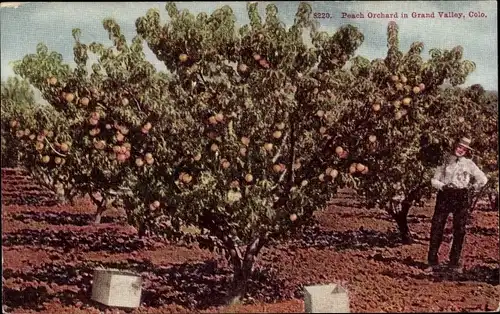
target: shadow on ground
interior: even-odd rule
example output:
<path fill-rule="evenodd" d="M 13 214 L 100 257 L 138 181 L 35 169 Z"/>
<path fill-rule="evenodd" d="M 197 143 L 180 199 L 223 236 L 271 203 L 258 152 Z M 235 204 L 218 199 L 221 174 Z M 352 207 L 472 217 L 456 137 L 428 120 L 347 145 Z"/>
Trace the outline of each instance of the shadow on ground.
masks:
<path fill-rule="evenodd" d="M 475 226 L 473 227 L 467 228 L 467 231 L 472 234 L 478 235 L 489 236 L 497 236 L 499 235 L 499 231 L 498 228 L 481 227 Z"/>
<path fill-rule="evenodd" d="M 496 267 L 485 266 L 481 265 L 475 266 L 473 268 L 464 270 L 463 273 L 458 273 L 450 270 L 445 267 L 441 270 L 437 270 L 431 273 L 417 273 L 419 274 L 409 273 L 405 275 L 408 277 L 418 279 L 424 279 L 436 282 L 449 281 L 454 281 L 461 282 L 468 281 L 483 282 L 492 285 L 499 285 L 499 276 L 500 272 L 497 262 Z M 384 257 L 378 253 L 371 257 L 374 260 L 389 264 L 393 262 L 397 262 L 410 267 L 414 267 L 424 271 L 428 266 L 426 263 L 414 260 L 410 257 L 403 259 L 395 257 Z M 385 271 L 381 274 L 394 278 L 401 278 L 402 276 L 400 273 L 396 274 L 390 271 Z"/>
<path fill-rule="evenodd" d="M 363 213 L 355 212 L 346 212 L 335 214 L 342 218 L 349 218 L 362 219 L 367 218 L 383 220 L 387 221 L 392 220 L 390 216 L 384 213 L 380 213 L 367 211 L 368 212 Z"/>
<path fill-rule="evenodd" d="M 475 226 L 473 227 L 467 227 L 467 234 L 470 234 L 486 236 L 498 236 L 500 231 L 496 228 L 484 227 L 479 227 Z M 451 243 L 453 239 L 453 230 L 451 226 L 444 228 L 443 242 L 446 243 Z M 430 241 L 430 235 L 426 234 L 428 235 L 415 235 L 414 238 L 419 240 L 426 241 L 426 242 Z"/>
<path fill-rule="evenodd" d="M 353 208 L 357 208 L 362 209 L 366 207 L 362 204 L 362 203 L 352 199 L 345 200 L 336 198 L 338 199 L 334 199 L 331 203 L 330 206 L 342 207 Z"/>
<path fill-rule="evenodd" d="M 425 215 L 418 214 L 414 215 L 415 214 L 411 214 L 409 215 L 408 216 L 408 223 L 430 223 L 432 218 Z"/>
<path fill-rule="evenodd" d="M 19 214 L 11 215 L 12 219 L 26 223 L 30 221 L 41 222 L 53 225 L 67 225 L 84 226 L 91 225 L 94 221 L 95 216 L 91 214 L 82 214 L 63 212 L 46 212 L 26 211 Z M 117 223 L 124 224 L 126 223 L 126 219 L 122 217 L 113 217 L 103 216 L 101 219 L 101 223 Z"/>
<path fill-rule="evenodd" d="M 396 247 L 401 245 L 401 238 L 398 231 L 391 231 L 383 232 L 372 230 L 366 230 L 362 228 L 358 230 L 352 230 L 340 232 L 337 231 L 325 230 L 318 226 L 313 226 L 315 227 L 308 228 L 290 242 L 289 247 L 291 249 L 312 247 L 321 249 L 326 248 L 331 248 L 337 250 L 357 249 L 358 250 L 368 250 L 375 247 Z"/>
<path fill-rule="evenodd" d="M 84 296 L 73 291 L 69 290 L 52 294 L 48 290 L 45 286 L 41 286 L 35 287 L 30 286 L 20 289 L 14 289 L 6 287 L 3 288 L 3 305 L 7 306 L 10 309 L 20 308 L 29 309 L 40 311 L 45 309 L 42 303 L 49 302 L 54 299 L 59 299 L 62 304 L 67 305 L 73 305 Z"/>
<path fill-rule="evenodd" d="M 10 206 L 14 205 L 21 206 L 33 206 L 50 207 L 58 205 L 59 201 L 54 197 L 50 196 L 48 197 L 44 195 L 17 195 L 13 197 L 3 194 L 2 205 L 5 206 Z"/>
<path fill-rule="evenodd" d="M 221 266 L 214 260 L 198 263 L 187 263 L 166 267 L 159 267 L 146 260 L 140 261 L 130 259 L 126 261 L 115 263 L 109 263 L 89 262 L 77 265 L 63 264 L 45 264 L 28 272 L 15 272 L 9 269 L 4 270 L 4 278 L 14 280 L 14 282 L 36 282 L 40 283 L 75 286 L 79 292 L 67 291 L 56 293 L 50 293 L 44 286 L 34 287 L 29 287 L 19 290 L 4 288 L 4 303 L 11 308 L 20 308 L 40 310 L 40 305 L 53 299 L 58 298 L 62 304 L 76 306 L 82 308 L 99 307 L 96 303 L 90 299 L 91 293 L 93 269 L 97 267 L 124 269 L 140 273 L 143 279 L 142 305 L 152 307 L 174 304 L 188 308 L 202 310 L 210 307 L 223 305 L 229 287 L 231 270 Z M 287 298 L 283 292 L 284 284 L 271 272 L 258 268 L 250 282 L 247 302 L 253 299 L 265 302 L 271 302 Z"/>
<path fill-rule="evenodd" d="M 368 210 L 364 213 L 356 212 L 348 212 L 338 213 L 335 215 L 342 218 L 346 218 L 365 219 L 363 218 L 376 219 L 385 221 L 389 221 L 393 222 L 394 220 L 390 215 L 386 213 L 374 212 Z M 425 215 L 417 214 L 416 215 L 410 214 L 408 217 L 408 223 L 430 223 L 431 218 Z"/>
<path fill-rule="evenodd" d="M 499 210 L 497 206 L 492 205 L 488 204 L 482 204 L 480 205 L 476 205 L 475 209 L 474 209 L 475 211 L 490 212 L 497 212 Z"/>
<path fill-rule="evenodd" d="M 461 282 L 472 281 L 477 282 L 481 282 L 495 286 L 499 285 L 499 267 L 493 268 L 486 266 L 476 266 L 471 269 L 466 270 L 462 273 L 458 273 L 445 269 L 441 271 L 436 271 L 429 274 L 425 273 L 417 274 L 409 274 L 408 277 L 419 279 L 424 279 L 436 282 L 450 281 Z M 402 276 L 400 275 L 394 276 L 399 278 Z M 384 274 L 390 276 L 390 274 Z"/>
<path fill-rule="evenodd" d="M 29 246 L 48 247 L 57 249 L 61 249 L 65 252 L 78 251 L 76 252 L 103 251 L 111 253 L 128 253 L 142 249 L 146 249 L 158 246 L 158 239 L 152 238 L 140 238 L 136 235 L 117 234 L 116 229 L 103 229 L 98 232 L 93 233 L 89 233 L 73 231 L 60 231 L 40 230 L 24 229 L 17 232 L 4 234 L 2 238 L 2 246 L 7 247 L 19 245 L 22 246 Z"/>
<path fill-rule="evenodd" d="M 374 254 L 367 259 L 369 259 L 381 262 L 386 264 L 390 264 L 394 262 L 400 263 L 410 267 L 413 267 L 418 268 L 423 270 L 429 266 L 425 263 L 420 261 L 415 261 L 413 258 L 409 257 L 403 259 L 398 257 L 390 256 L 392 257 L 384 257 L 381 253 L 377 253 L 375 254 Z"/>

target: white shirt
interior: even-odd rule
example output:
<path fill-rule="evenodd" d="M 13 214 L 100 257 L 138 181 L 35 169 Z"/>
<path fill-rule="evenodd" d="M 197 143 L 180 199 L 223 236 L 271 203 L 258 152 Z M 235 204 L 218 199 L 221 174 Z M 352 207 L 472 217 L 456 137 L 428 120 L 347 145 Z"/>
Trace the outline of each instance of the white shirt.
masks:
<path fill-rule="evenodd" d="M 450 156 L 445 164 L 437 167 L 436 171 L 431 183 L 434 188 L 441 190 L 444 186 L 449 184 L 454 186 L 455 188 L 464 189 L 468 188 L 471 178 L 475 179 L 472 186 L 477 192 L 486 184 L 488 180 L 486 176 L 477 166 L 472 160 L 462 157 Z"/>

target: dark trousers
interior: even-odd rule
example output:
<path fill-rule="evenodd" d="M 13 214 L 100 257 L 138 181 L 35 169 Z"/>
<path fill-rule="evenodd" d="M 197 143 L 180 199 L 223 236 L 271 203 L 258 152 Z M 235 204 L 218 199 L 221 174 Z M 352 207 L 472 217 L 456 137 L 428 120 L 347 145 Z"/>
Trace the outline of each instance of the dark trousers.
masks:
<path fill-rule="evenodd" d="M 449 214 L 453 213 L 453 241 L 449 256 L 450 260 L 450 266 L 458 266 L 460 259 L 466 232 L 466 227 L 470 203 L 468 189 L 446 189 L 438 192 L 434 214 L 432 218 L 430 244 L 428 255 L 428 263 L 431 265 L 438 265 L 438 253 L 443 237 L 444 230 Z"/>

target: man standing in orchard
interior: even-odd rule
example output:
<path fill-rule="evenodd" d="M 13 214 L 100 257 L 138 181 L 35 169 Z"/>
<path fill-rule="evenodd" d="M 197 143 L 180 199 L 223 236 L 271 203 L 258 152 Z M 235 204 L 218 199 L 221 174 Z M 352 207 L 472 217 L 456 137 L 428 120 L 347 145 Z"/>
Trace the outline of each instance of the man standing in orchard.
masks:
<path fill-rule="evenodd" d="M 454 153 L 445 157 L 445 163 L 437 168 L 435 174 L 431 182 L 432 186 L 438 190 L 435 209 L 432 221 L 430 243 L 428 258 L 429 267 L 426 271 L 432 271 L 438 264 L 438 252 L 442 241 L 444 230 L 449 214 L 453 212 L 453 241 L 449 256 L 449 269 L 461 272 L 460 259 L 465 236 L 467 219 L 470 208 L 470 191 L 477 192 L 487 183 L 487 178 L 484 174 L 472 160 L 464 157 L 471 149 L 470 145 L 471 140 L 464 137 L 455 145 Z"/>

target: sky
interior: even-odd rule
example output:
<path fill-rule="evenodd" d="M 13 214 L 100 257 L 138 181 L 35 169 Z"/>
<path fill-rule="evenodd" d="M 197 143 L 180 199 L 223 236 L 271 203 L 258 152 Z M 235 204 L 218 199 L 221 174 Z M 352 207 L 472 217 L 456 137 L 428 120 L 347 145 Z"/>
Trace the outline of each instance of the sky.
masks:
<path fill-rule="evenodd" d="M 464 49 L 464 58 L 476 63 L 477 69 L 469 76 L 465 85 L 480 84 L 487 90 L 498 90 L 497 1 L 346 1 L 342 2 L 328 1 L 315 1 L 310 3 L 315 13 L 328 13 L 330 18 L 318 19 L 322 30 L 332 33 L 343 25 L 351 24 L 359 28 L 366 38 L 356 53 L 370 59 L 383 58 L 387 53 L 386 33 L 387 23 L 392 20 L 396 21 L 399 27 L 400 50 L 408 51 L 412 42 L 421 41 L 425 44 L 423 57 L 427 59 L 430 48 L 450 49 L 460 44 Z M 38 42 L 44 42 L 49 49 L 60 52 L 68 64 L 73 64 L 73 39 L 71 34 L 72 28 L 79 28 L 83 31 L 81 41 L 89 43 L 95 41 L 110 44 L 107 33 L 102 26 L 103 19 L 110 17 L 117 21 L 128 41 L 136 35 L 135 22 L 138 17 L 145 15 L 149 8 L 159 8 L 163 24 L 168 21 L 164 2 L 40 2 L 8 3 L 2 2 L 0 7 L 1 67 L 1 75 L 2 81 L 14 74 L 9 63 L 21 59 L 27 54 L 34 53 Z M 249 22 L 245 2 L 178 2 L 176 6 L 180 9 L 186 9 L 195 14 L 203 12 L 210 13 L 224 5 L 230 5 L 237 18 L 237 23 L 243 25 Z M 278 7 L 280 17 L 288 27 L 292 24 L 299 2 L 287 1 L 259 2 L 259 9 L 264 18 L 266 4 L 273 3 Z M 160 70 L 165 70 L 164 65 L 158 61 L 148 47 L 146 53 L 150 61 Z M 464 14 L 461 18 L 440 18 L 438 12 Z M 399 16 L 392 18 L 376 18 L 369 15 L 381 13 L 388 14 L 397 12 Z M 434 18 L 412 17 L 412 12 L 423 14 L 434 13 Z M 362 13 L 364 18 L 342 18 L 343 13 L 356 14 Z M 474 13 L 478 17 L 469 17 L 470 12 Z M 401 17 L 402 13 L 408 14 L 407 18 Z"/>

